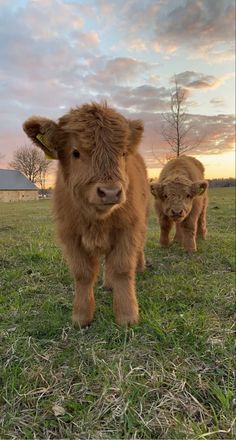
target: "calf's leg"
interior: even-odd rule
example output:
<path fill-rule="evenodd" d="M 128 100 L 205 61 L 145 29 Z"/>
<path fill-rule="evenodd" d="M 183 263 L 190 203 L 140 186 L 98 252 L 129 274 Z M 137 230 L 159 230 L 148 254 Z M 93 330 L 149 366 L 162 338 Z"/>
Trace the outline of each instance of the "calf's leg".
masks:
<path fill-rule="evenodd" d="M 137 266 L 137 271 L 140 272 L 144 272 L 146 267 L 146 262 L 145 255 L 143 250 L 141 250 L 138 255 Z"/>
<path fill-rule="evenodd" d="M 179 223 L 176 223 L 176 230 L 175 234 L 174 239 L 173 241 L 178 242 L 180 244 L 182 243 L 182 239 L 181 226 Z"/>
<path fill-rule="evenodd" d="M 140 247 L 137 255 L 137 265 L 136 270 L 139 272 L 144 272 L 146 268 L 146 260 L 144 251 L 145 243 L 146 230 L 148 217 L 146 216 L 145 220 L 145 224 L 143 228 L 140 228 L 140 231 L 138 240 L 140 244 Z"/>
<path fill-rule="evenodd" d="M 168 219 L 169 218 L 163 215 L 161 215 L 159 216 L 160 228 L 160 243 L 162 247 L 167 247 L 170 243 L 169 234 L 171 230 L 173 223 L 172 221 Z"/>
<path fill-rule="evenodd" d="M 115 316 L 115 319 L 118 325 L 131 325 L 137 323 L 139 314 L 135 288 L 135 271 L 137 263 L 137 250 L 131 247 L 129 237 L 125 240 L 120 236 L 119 243 L 116 247 L 107 257 L 107 264 L 106 271 L 108 279 L 109 279 L 113 289 L 113 308 Z"/>
<path fill-rule="evenodd" d="M 105 265 L 103 277 L 103 288 L 107 290 L 112 290 L 112 283 L 111 274 L 109 270 L 109 265 L 107 257 L 105 260 Z"/>
<path fill-rule="evenodd" d="M 190 217 L 182 222 L 181 224 L 182 238 L 182 244 L 185 250 L 190 253 L 195 252 L 197 249 L 196 242 L 197 224 L 197 220 L 196 218 L 192 218 Z"/>
<path fill-rule="evenodd" d="M 120 273 L 114 270 L 113 279 L 113 308 L 117 324 L 122 325 L 131 325 L 137 323 L 139 315 L 138 306 L 135 289 L 135 271 L 132 271 Z"/>
<path fill-rule="evenodd" d="M 203 202 L 203 207 L 200 215 L 198 221 L 198 227 L 197 234 L 200 236 L 205 240 L 207 231 L 206 224 L 206 218 L 207 202 L 207 198 L 205 198 Z"/>
<path fill-rule="evenodd" d="M 70 253 L 68 253 L 68 257 L 70 268 L 74 276 L 75 282 L 75 292 L 73 305 L 73 309 L 72 320 L 74 325 L 80 327 L 84 327 L 90 324 L 93 319 L 94 314 L 95 310 L 95 304 L 93 288 L 95 283 L 98 271 L 98 262 L 97 258 L 89 256 L 82 248 L 79 248 Z"/>
<path fill-rule="evenodd" d="M 93 289 L 93 284 L 92 280 L 83 281 L 85 280 L 75 279 L 75 295 L 73 304 L 73 308 L 72 321 L 74 325 L 80 327 L 84 327 L 90 324 L 93 319 L 94 314 L 95 310 L 95 303 Z"/>

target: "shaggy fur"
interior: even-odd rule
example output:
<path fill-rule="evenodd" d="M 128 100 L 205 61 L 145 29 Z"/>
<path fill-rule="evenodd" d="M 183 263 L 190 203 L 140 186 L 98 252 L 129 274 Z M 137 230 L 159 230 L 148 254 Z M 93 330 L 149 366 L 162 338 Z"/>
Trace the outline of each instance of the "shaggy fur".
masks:
<path fill-rule="evenodd" d="M 160 242 L 161 246 L 168 246 L 170 242 L 169 234 L 174 222 L 176 226 L 175 240 L 182 244 L 186 251 L 193 252 L 197 250 L 196 241 L 197 234 L 202 236 L 204 240 L 206 236 L 206 213 L 208 198 L 207 194 L 208 182 L 204 178 L 204 167 L 198 160 L 192 157 L 182 156 L 168 162 L 162 170 L 158 182 L 151 183 L 151 191 L 155 198 L 155 207 L 159 219 L 161 231 Z"/>
<path fill-rule="evenodd" d="M 135 324 L 138 320 L 138 307 L 135 289 L 135 273 L 137 268 L 143 272 L 146 265 L 143 252 L 146 228 L 149 192 L 145 163 L 136 150 L 143 134 L 143 122 L 128 120 L 105 104 L 101 105 L 93 103 L 72 110 L 56 123 L 45 118 L 33 117 L 27 120 L 22 127 L 35 144 L 54 157 L 59 159 L 59 163 L 54 198 L 55 215 L 58 233 L 75 280 L 75 294 L 73 312 L 73 323 L 86 327 L 93 319 L 95 308 L 94 294 L 93 290 L 99 267 L 99 256 L 105 255 L 105 286 L 113 289 L 113 304 L 116 322 L 121 325 Z M 37 138 L 38 133 L 43 134 L 43 143 Z"/>

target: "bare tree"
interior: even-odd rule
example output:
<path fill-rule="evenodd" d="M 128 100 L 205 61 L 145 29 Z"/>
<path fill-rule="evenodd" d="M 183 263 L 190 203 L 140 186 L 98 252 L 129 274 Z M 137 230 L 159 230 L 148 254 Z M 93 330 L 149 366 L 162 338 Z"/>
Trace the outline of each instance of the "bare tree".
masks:
<path fill-rule="evenodd" d="M 168 153 L 167 153 L 159 157 L 156 157 L 158 163 L 162 166 L 166 165 L 166 163 L 175 158 L 175 154 L 170 152 Z"/>
<path fill-rule="evenodd" d="M 0 163 L 5 156 L 4 155 L 4 154 L 0 153 Z"/>
<path fill-rule="evenodd" d="M 39 170 L 38 176 L 36 182 L 38 182 L 41 188 L 41 190 L 45 190 L 46 186 L 46 181 L 48 170 L 51 164 L 51 162 L 50 161 L 43 158 L 43 159 L 40 165 Z"/>
<path fill-rule="evenodd" d="M 177 81 L 175 78 L 175 87 L 171 95 L 170 112 L 162 114 L 163 125 L 162 132 L 163 139 L 168 143 L 171 149 L 177 157 L 188 150 L 196 147 L 196 139 L 193 143 L 190 138 L 189 133 L 193 128 L 189 116 L 186 111 L 186 106 L 187 94 L 185 89 L 179 86 Z"/>
<path fill-rule="evenodd" d="M 21 172 L 30 180 L 35 183 L 39 183 L 42 189 L 46 188 L 45 187 L 45 182 L 47 173 L 51 164 L 51 162 L 45 159 L 43 153 L 36 147 L 27 146 L 24 146 L 17 148 L 13 154 L 13 160 L 9 164 L 10 167 L 17 170 Z"/>

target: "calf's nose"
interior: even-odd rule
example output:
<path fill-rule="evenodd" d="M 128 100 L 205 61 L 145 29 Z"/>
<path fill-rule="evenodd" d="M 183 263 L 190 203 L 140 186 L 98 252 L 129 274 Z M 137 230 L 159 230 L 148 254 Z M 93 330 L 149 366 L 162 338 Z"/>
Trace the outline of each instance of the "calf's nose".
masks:
<path fill-rule="evenodd" d="M 100 186 L 98 187 L 97 188 L 97 194 L 101 200 L 103 204 L 115 204 L 120 202 L 122 190 L 121 187 L 110 187 Z"/>
<path fill-rule="evenodd" d="M 183 211 L 184 210 L 180 210 L 172 209 L 171 212 L 174 217 L 180 217 L 182 215 Z"/>

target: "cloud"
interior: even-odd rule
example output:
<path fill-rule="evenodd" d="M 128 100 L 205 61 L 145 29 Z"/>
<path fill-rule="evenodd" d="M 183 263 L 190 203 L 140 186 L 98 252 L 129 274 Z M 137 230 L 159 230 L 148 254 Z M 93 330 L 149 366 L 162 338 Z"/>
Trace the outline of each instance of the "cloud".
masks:
<path fill-rule="evenodd" d="M 89 48 L 98 47 L 100 40 L 98 33 L 94 31 L 90 31 L 92 32 L 83 33 L 85 32 L 78 32 L 71 35 L 72 39 L 75 37 L 77 37 L 75 41 L 76 41 L 76 46 L 80 48 L 82 47 L 85 48 L 91 47 Z"/>
<path fill-rule="evenodd" d="M 103 58 L 92 60 L 89 68 L 97 70 L 92 74 L 87 75 L 84 79 L 85 83 L 90 87 L 95 90 L 100 91 L 106 91 L 107 94 L 111 90 L 115 90 L 117 85 L 118 86 L 122 84 L 126 87 L 131 84 L 135 83 L 138 78 L 139 83 L 142 77 L 149 76 L 151 71 L 156 68 L 155 64 L 142 61 L 133 58 L 125 57 L 119 57 L 110 59 Z"/>
<path fill-rule="evenodd" d="M 234 59 L 235 9 L 234 0 L 197 0 L 164 0 L 146 0 L 142 2 L 131 0 L 103 0 L 96 5 L 99 21 L 106 29 L 110 27 L 110 19 L 112 15 L 112 26 L 116 27 L 119 32 L 119 39 L 114 46 L 124 48 L 131 52 L 153 50 L 165 56 L 174 54 L 181 49 L 188 52 L 188 58 L 204 58 L 209 63 L 217 63 Z"/>
<path fill-rule="evenodd" d="M 180 73 L 171 78 L 171 81 L 174 82 L 176 78 L 179 85 L 186 87 L 190 89 L 203 89 L 216 88 L 223 83 L 223 78 L 216 78 L 215 76 L 209 75 L 205 75 L 205 74 L 192 71 L 186 71 L 181 73 Z"/>
<path fill-rule="evenodd" d="M 128 49 L 130 52 L 137 51 L 147 51 L 147 46 L 143 40 L 139 38 L 135 38 L 137 39 L 132 39 L 130 40 L 128 45 Z"/>
<path fill-rule="evenodd" d="M 85 31 L 80 29 L 83 23 L 76 4 L 66 2 L 58 0 L 29 0 L 23 8 L 18 4 L 13 9 L 9 3 L 0 9 L 0 40 L 5 43 L 0 45 L 0 57 L 1 61 L 0 74 L 0 85 L 2 104 L 5 110 L 0 122 L 3 127 L 15 128 L 19 119 L 23 120 L 29 113 L 56 114 L 60 106 L 68 107 L 87 100 L 90 94 L 84 87 L 84 77 L 91 72 L 90 63 L 92 58 L 99 54 L 100 39 L 97 31 Z M 85 13 L 89 13 L 88 6 Z"/>
<path fill-rule="evenodd" d="M 223 107 L 225 104 L 225 102 L 223 98 L 213 98 L 210 100 L 210 104 L 211 104 L 216 107 Z"/>
<path fill-rule="evenodd" d="M 234 123 L 234 115 L 222 115 L 210 116 L 206 117 L 203 115 L 196 115 L 194 118 L 198 132 L 202 137 L 202 143 L 195 150 L 196 154 L 220 154 L 224 152 L 231 151 L 234 147 L 235 140 Z"/>
<path fill-rule="evenodd" d="M 119 106 L 127 109 L 131 109 L 135 112 L 141 111 L 150 113 L 150 111 L 156 112 L 161 111 L 165 111 L 169 109 L 169 105 L 170 94 L 169 90 L 164 87 L 155 87 L 147 84 L 134 88 L 119 88 L 116 92 L 112 94 L 112 100 Z"/>
<path fill-rule="evenodd" d="M 166 51 L 170 53 L 174 52 L 181 48 L 191 48 L 195 51 L 190 55 L 195 56 L 206 56 L 209 54 L 221 53 L 228 49 L 231 56 L 234 47 L 235 12 L 233 0 L 210 0 L 206 1 L 202 0 L 197 1 L 193 0 L 185 0 L 185 2 L 175 7 L 171 10 L 165 13 L 162 8 L 162 14 L 157 16 L 156 27 L 156 38 L 154 44 L 156 43 L 159 50 Z"/>
<path fill-rule="evenodd" d="M 80 29 L 82 22 L 75 5 L 66 3 L 58 0 L 44 1 L 42 6 L 41 0 L 32 0 L 28 2 L 26 7 L 13 10 L 9 8 L 3 8 L 1 12 L 0 21 L 0 35 L 1 41 L 4 41 L 0 48 L 1 70 L 10 77 L 27 79 L 33 82 L 39 80 L 48 80 L 52 78 L 62 78 L 64 74 L 68 76 L 68 71 L 75 70 L 78 66 L 82 71 L 82 66 L 83 60 L 91 57 L 95 50 L 98 51 L 100 42 L 98 33 L 94 31 L 85 32 Z"/>
<path fill-rule="evenodd" d="M 108 81 L 109 82 L 114 80 L 119 83 L 132 80 L 140 73 L 144 72 L 149 67 L 148 63 L 142 62 L 131 58 L 119 57 L 120 58 L 115 58 L 107 61 L 105 68 L 96 75 L 104 81 Z"/>
<path fill-rule="evenodd" d="M 151 27 L 154 23 L 155 19 L 162 4 L 162 1 L 148 0 L 138 2 L 135 0 L 119 0 L 119 2 L 116 0 L 102 0 L 98 2 L 98 10 L 105 21 L 110 20 L 111 15 L 113 17 L 113 21 L 126 36 L 128 35 L 128 39 L 135 35 L 137 36 L 141 34 L 145 30 L 147 26 Z"/>
<path fill-rule="evenodd" d="M 78 8 L 72 3 L 67 3 L 60 0 L 31 0 L 27 2 L 27 7 L 23 9 L 19 9 L 18 15 L 23 21 L 28 31 L 32 33 L 34 39 L 42 39 L 47 41 L 54 37 L 59 36 L 63 33 L 69 33 L 75 30 L 81 29 L 83 25 L 82 17 L 78 13 Z"/>

